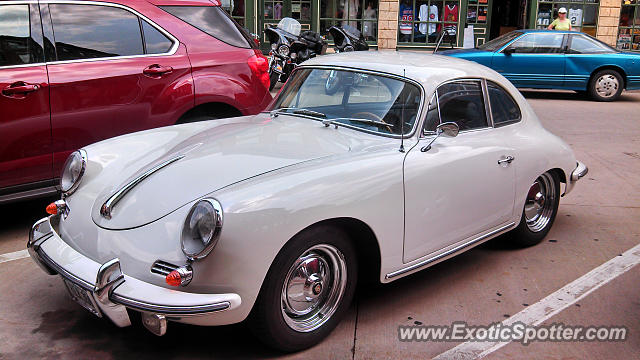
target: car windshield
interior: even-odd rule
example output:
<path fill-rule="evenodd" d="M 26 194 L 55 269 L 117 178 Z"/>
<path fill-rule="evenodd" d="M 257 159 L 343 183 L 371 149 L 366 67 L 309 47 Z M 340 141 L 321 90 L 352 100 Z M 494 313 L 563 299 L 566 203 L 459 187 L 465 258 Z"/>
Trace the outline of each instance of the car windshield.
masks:
<path fill-rule="evenodd" d="M 516 31 L 511 31 L 481 45 L 477 48 L 486 51 L 495 51 L 501 48 L 508 43 L 522 34 L 522 32 Z"/>
<path fill-rule="evenodd" d="M 301 115 L 322 120 L 327 124 L 342 125 L 360 130 L 388 135 L 411 134 L 419 112 L 422 94 L 419 87 L 412 83 L 395 78 L 352 71 L 308 68 L 300 68 L 290 78 L 274 103 L 271 111 Z"/>

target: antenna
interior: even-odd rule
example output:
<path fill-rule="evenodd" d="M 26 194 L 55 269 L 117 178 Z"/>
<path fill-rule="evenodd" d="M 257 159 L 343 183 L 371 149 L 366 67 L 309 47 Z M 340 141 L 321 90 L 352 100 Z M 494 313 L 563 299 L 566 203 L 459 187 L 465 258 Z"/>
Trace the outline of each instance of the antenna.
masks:
<path fill-rule="evenodd" d="M 402 100 L 402 104 L 401 119 L 400 118 L 401 124 L 401 143 L 399 151 L 403 153 L 405 152 L 403 143 L 404 137 L 404 118 L 406 101 Z M 406 77 L 406 69 L 403 69 L 403 77 L 407 78 Z M 400 94 L 401 96 L 404 91 L 403 90 Z"/>

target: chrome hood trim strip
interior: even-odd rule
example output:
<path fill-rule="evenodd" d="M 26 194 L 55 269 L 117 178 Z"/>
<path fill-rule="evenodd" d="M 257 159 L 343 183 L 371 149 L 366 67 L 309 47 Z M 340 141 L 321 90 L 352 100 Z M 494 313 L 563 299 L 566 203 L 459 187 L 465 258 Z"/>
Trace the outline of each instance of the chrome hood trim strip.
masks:
<path fill-rule="evenodd" d="M 161 163 L 148 170 L 132 180 L 111 196 L 105 201 L 100 210 L 100 214 L 107 219 L 111 219 L 113 207 L 130 191 L 141 182 L 159 170 L 183 158 L 186 155 L 181 155 L 176 157 L 172 158 Z"/>

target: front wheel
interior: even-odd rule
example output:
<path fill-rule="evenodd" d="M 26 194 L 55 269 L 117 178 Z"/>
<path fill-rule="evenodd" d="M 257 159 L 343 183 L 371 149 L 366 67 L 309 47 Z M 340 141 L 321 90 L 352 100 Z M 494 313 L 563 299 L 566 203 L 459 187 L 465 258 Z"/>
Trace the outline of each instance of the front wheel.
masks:
<path fill-rule="evenodd" d="M 354 296 L 357 276 L 357 258 L 354 248 L 346 234 L 340 230 L 332 227 L 321 226 L 307 230 L 293 238 L 279 253 L 270 268 L 250 317 L 251 329 L 261 341 L 274 348 L 287 352 L 300 350 L 313 346 L 329 334 L 337 325 L 347 310 Z"/>
<path fill-rule="evenodd" d="M 270 76 L 270 82 L 269 91 L 272 91 L 279 79 L 280 74 L 279 74 L 274 71 L 272 71 L 269 76 Z"/>
<path fill-rule="evenodd" d="M 623 87 L 623 80 L 620 74 L 613 70 L 602 70 L 595 74 L 592 78 L 589 84 L 589 94 L 594 100 L 607 102 L 617 100 L 621 94 Z"/>
<path fill-rule="evenodd" d="M 553 172 L 546 172 L 538 177 L 529 188 L 524 206 L 521 220 L 518 226 L 512 231 L 512 239 L 516 245 L 524 247 L 535 245 L 541 242 L 550 230 L 558 211 L 560 189 L 558 176 Z"/>

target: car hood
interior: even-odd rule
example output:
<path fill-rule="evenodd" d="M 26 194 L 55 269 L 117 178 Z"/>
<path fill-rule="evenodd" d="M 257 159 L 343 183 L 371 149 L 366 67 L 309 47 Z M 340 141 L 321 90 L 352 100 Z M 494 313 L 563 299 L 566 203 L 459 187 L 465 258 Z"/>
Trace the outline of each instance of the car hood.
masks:
<path fill-rule="evenodd" d="M 91 211 L 92 219 L 98 226 L 109 229 L 130 229 L 150 223 L 193 201 L 198 198 L 231 184 L 275 170 L 307 161 L 344 153 L 350 151 L 355 139 L 343 132 L 331 131 L 318 121 L 286 115 L 271 118 L 267 113 L 254 116 L 162 128 L 124 136 L 96 144 L 86 148 L 89 159 L 86 182 L 78 190 L 78 196 L 95 197 Z M 109 198 L 146 173 L 150 174 L 133 187 L 112 207 L 111 219 L 101 215 L 100 209 Z"/>

